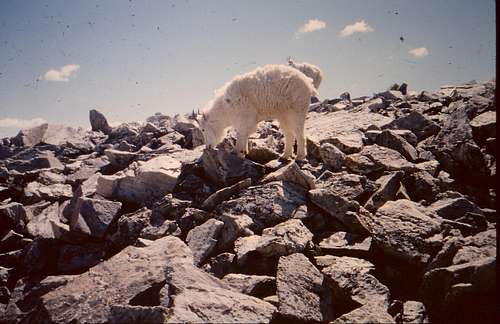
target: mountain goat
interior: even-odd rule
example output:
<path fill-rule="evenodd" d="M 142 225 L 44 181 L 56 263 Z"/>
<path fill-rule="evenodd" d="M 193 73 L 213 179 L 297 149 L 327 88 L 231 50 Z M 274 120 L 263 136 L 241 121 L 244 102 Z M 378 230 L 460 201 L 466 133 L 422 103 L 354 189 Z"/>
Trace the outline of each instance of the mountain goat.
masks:
<path fill-rule="evenodd" d="M 298 63 L 294 62 L 289 56 L 288 60 L 288 65 L 300 71 L 313 80 L 314 88 L 318 89 L 321 82 L 323 78 L 322 72 L 319 67 L 316 66 L 308 63 Z"/>
<path fill-rule="evenodd" d="M 232 126 L 236 129 L 236 152 L 240 157 L 244 157 L 248 149 L 248 136 L 256 131 L 257 124 L 261 121 L 275 119 L 279 121 L 285 137 L 284 159 L 290 158 L 293 152 L 294 139 L 297 141 L 297 160 L 304 160 L 306 156 L 306 141 L 304 133 L 304 124 L 309 105 L 310 97 L 317 94 L 311 79 L 299 71 L 291 67 L 283 65 L 266 65 L 248 73 L 234 77 L 231 81 L 215 92 L 215 97 L 207 104 L 198 120 L 201 129 L 205 137 L 205 142 L 208 148 L 215 147 L 223 138 L 225 129 Z"/>

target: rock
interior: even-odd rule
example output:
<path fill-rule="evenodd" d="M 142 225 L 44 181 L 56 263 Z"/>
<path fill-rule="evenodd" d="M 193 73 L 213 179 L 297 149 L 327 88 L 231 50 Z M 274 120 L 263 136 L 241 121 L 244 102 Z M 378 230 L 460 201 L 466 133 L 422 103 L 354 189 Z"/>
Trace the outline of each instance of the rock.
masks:
<path fill-rule="evenodd" d="M 252 186 L 241 192 L 236 198 L 223 202 L 216 208 L 216 212 L 220 214 L 225 212 L 235 215 L 247 215 L 253 220 L 254 224 L 251 230 L 259 230 L 279 223 L 293 217 L 293 213 L 298 206 L 305 204 L 306 201 L 305 192 L 300 186 L 284 181 L 275 181 L 266 183 L 260 186 Z"/>
<path fill-rule="evenodd" d="M 405 99 L 403 94 L 399 91 L 396 89 L 394 90 L 390 90 L 378 93 L 376 97 L 380 97 L 386 100 L 393 101 L 402 101 Z"/>
<path fill-rule="evenodd" d="M 110 309 L 110 315 L 107 322 L 110 323 L 114 323 L 118 324 L 123 323 L 164 323 L 165 315 L 168 311 L 167 307 L 157 306 L 142 306 L 120 305 L 113 305 Z"/>
<path fill-rule="evenodd" d="M 371 234 L 373 241 L 381 250 L 387 256 L 414 265 L 421 265 L 428 262 L 435 248 L 434 238 L 438 237 L 441 230 L 441 222 L 437 215 L 434 214 L 418 204 L 408 200 L 401 199 L 396 201 L 388 201 L 381 207 L 377 211 L 374 217 L 364 219 Z"/>
<path fill-rule="evenodd" d="M 49 125 L 47 122 L 29 129 L 25 129 L 21 130 L 13 140 L 16 145 L 21 146 L 33 146 L 41 142 Z"/>
<path fill-rule="evenodd" d="M 352 154 L 347 156 L 345 162 L 347 167 L 354 172 L 365 174 L 377 171 L 393 171 L 402 170 L 408 172 L 414 171 L 415 167 L 413 163 L 409 162 L 398 152 L 394 150 L 374 144 L 374 145 L 365 146 L 360 153 Z"/>
<path fill-rule="evenodd" d="M 484 183 L 484 179 L 488 177 L 490 173 L 483 155 L 478 147 L 473 140 L 471 127 L 469 125 L 467 112 L 468 106 L 462 105 L 444 120 L 443 128 L 436 136 L 426 143 L 426 148 L 432 152 L 440 163 L 444 171 L 449 172 L 453 178 L 464 179 L 468 179 L 472 182 Z"/>
<path fill-rule="evenodd" d="M 250 177 L 240 181 L 231 186 L 221 189 L 217 191 L 208 197 L 202 204 L 201 208 L 209 211 L 213 209 L 222 202 L 227 200 L 242 190 L 247 188 L 251 185 L 251 181 Z"/>
<path fill-rule="evenodd" d="M 246 275 L 242 274 L 230 273 L 223 277 L 222 281 L 232 288 L 233 290 L 249 295 L 261 298 L 272 295 L 276 290 L 276 278 L 274 277 L 262 275 Z"/>
<path fill-rule="evenodd" d="M 339 305 L 343 305 L 343 308 L 352 308 L 358 305 L 374 304 L 385 309 L 389 308 L 390 296 L 389 289 L 378 281 L 374 276 L 368 273 L 371 268 L 366 268 L 362 260 L 357 264 L 354 258 L 344 258 L 336 258 L 334 263 L 321 270 L 325 276 L 329 285 L 333 290 L 334 298 Z"/>
<path fill-rule="evenodd" d="M 321 159 L 325 164 L 327 166 L 331 168 L 336 171 L 340 170 L 344 163 L 345 158 L 345 154 L 341 151 L 334 145 L 329 143 L 322 143 L 319 149 L 319 152 Z"/>
<path fill-rule="evenodd" d="M 419 201 L 424 200 L 428 202 L 431 202 L 436 199 L 437 194 L 440 192 L 439 180 L 430 175 L 427 171 L 419 171 L 412 174 L 405 178 L 403 182 L 405 187 L 411 198 L 415 201 Z"/>
<path fill-rule="evenodd" d="M 248 260 L 256 254 L 257 248 L 262 241 L 262 237 L 258 235 L 250 235 L 252 236 L 242 237 L 238 238 L 234 243 L 234 250 L 236 254 L 237 258 L 237 263 L 239 266 L 243 266 L 247 264 Z"/>
<path fill-rule="evenodd" d="M 279 314 L 286 320 L 310 322 L 313 321 L 326 321 L 331 320 L 332 315 L 327 305 L 323 304 L 321 298 L 324 294 L 323 281 L 323 276 L 320 271 L 315 268 L 303 254 L 298 253 L 287 256 L 281 257 L 278 264 L 277 275 L 277 293 L 279 301 Z"/>
<path fill-rule="evenodd" d="M 277 170 L 265 176 L 262 180 L 263 183 L 267 182 L 276 181 L 285 181 L 296 184 L 302 187 L 307 190 L 315 188 L 315 177 L 306 170 L 301 170 L 299 166 L 293 161 Z"/>
<path fill-rule="evenodd" d="M 459 218 L 464 217 L 467 212 L 482 214 L 481 209 L 474 203 L 470 201 L 461 195 L 457 197 L 445 197 L 442 199 L 436 201 L 427 208 L 441 217 L 446 219 L 450 219 L 454 220 Z"/>
<path fill-rule="evenodd" d="M 435 160 L 429 160 L 431 161 L 427 161 L 415 164 L 415 166 L 418 170 L 427 172 L 433 177 L 434 177 L 438 176 L 439 162 Z"/>
<path fill-rule="evenodd" d="M 496 257 L 490 257 L 462 264 L 441 268 L 434 269 L 425 273 L 423 278 L 420 292 L 422 296 L 429 313 L 430 321 L 442 322 L 467 323 L 471 321 L 479 312 L 488 318 L 493 318 L 497 308 L 495 296 L 496 266 Z"/>
<path fill-rule="evenodd" d="M 291 219 L 270 228 L 263 229 L 261 240 L 256 248 L 257 251 L 266 257 L 271 256 L 277 256 L 288 255 L 293 253 L 302 252 L 308 247 L 311 242 L 313 235 L 303 224 L 301 220 L 297 219 Z"/>
<path fill-rule="evenodd" d="M 387 100 L 385 103 L 384 100 L 381 98 L 373 98 L 364 104 L 365 107 L 371 112 L 377 112 L 387 107 L 388 103 Z"/>
<path fill-rule="evenodd" d="M 100 131 L 107 135 L 109 135 L 110 134 L 112 129 L 109 125 L 104 115 L 98 111 L 93 109 L 89 111 L 89 117 L 92 130 L 93 131 Z"/>
<path fill-rule="evenodd" d="M 334 268 L 344 269 L 346 271 L 354 271 L 362 273 L 373 273 L 375 270 L 375 265 L 370 262 L 366 260 L 353 257 L 343 256 L 339 256 L 326 255 L 322 256 L 315 256 L 314 258 L 317 268 L 325 268 L 330 266 L 334 266 Z"/>
<path fill-rule="evenodd" d="M 246 178 L 251 178 L 254 183 L 263 176 L 265 170 L 264 166 L 245 159 L 241 159 L 231 153 L 220 150 L 211 150 L 205 149 L 201 158 L 204 171 L 206 176 L 215 184 L 220 187 L 231 185 Z"/>
<path fill-rule="evenodd" d="M 224 226 L 218 239 L 218 249 L 223 250 L 230 248 L 230 247 L 238 237 L 245 236 L 249 236 L 255 234 L 249 229 L 254 227 L 254 222 L 249 216 L 245 215 L 235 215 L 224 213 L 217 218 L 224 222 Z"/>
<path fill-rule="evenodd" d="M 496 230 L 486 230 L 488 231 L 481 232 L 473 236 L 466 237 L 462 242 L 459 242 L 463 244 L 457 244 L 457 248 L 452 260 L 452 264 L 454 265 L 471 262 L 478 260 L 496 256 Z"/>
<path fill-rule="evenodd" d="M 215 248 L 217 244 L 217 239 L 221 230 L 224 225 L 224 223 L 215 219 L 209 219 L 204 223 L 194 228 L 188 233 L 186 238 L 186 242 L 193 253 L 194 260 L 194 264 L 198 266 L 203 263 L 208 256 L 213 253 Z"/>
<path fill-rule="evenodd" d="M 22 233 L 24 232 L 24 228 L 28 220 L 25 208 L 22 204 L 15 202 L 11 202 L 11 203 L 0 205 L 0 234 L 4 234 L 4 230 L 6 232 L 11 229 L 17 232 Z"/>
<path fill-rule="evenodd" d="M 266 139 L 249 139 L 249 150 L 247 155 L 248 159 L 249 159 L 258 163 L 263 164 L 275 159 L 279 158 L 279 154 L 276 150 L 278 149 L 273 136 L 269 135 Z"/>
<path fill-rule="evenodd" d="M 373 192 L 377 189 L 377 185 L 366 177 L 362 175 L 352 174 L 344 171 L 333 173 L 326 170 L 319 178 L 316 183 L 316 187 L 319 189 L 326 189 L 329 191 L 346 199 L 361 201 L 365 199 Z"/>
<path fill-rule="evenodd" d="M 342 151 L 343 153 L 348 154 L 356 153 L 361 151 L 363 147 L 363 138 L 362 133 L 358 132 L 354 133 L 335 136 L 325 143 L 330 143 L 334 145 Z"/>
<path fill-rule="evenodd" d="M 361 207 L 355 200 L 351 200 L 335 193 L 328 189 L 315 189 L 309 191 L 309 197 L 314 204 L 319 207 L 329 215 L 342 224 L 350 231 L 354 233 L 358 233 L 362 234 L 366 233 L 366 230 L 364 222 L 358 214 Z"/>
<path fill-rule="evenodd" d="M 484 143 L 487 138 L 492 138 L 496 137 L 496 111 L 487 111 L 477 116 L 470 121 L 470 125 L 472 130 L 473 136 L 477 143 Z"/>
<path fill-rule="evenodd" d="M 59 201 L 71 198 L 73 194 L 72 189 L 70 185 L 58 183 L 50 185 L 44 185 L 38 182 L 35 181 L 28 183 L 24 190 L 25 199 L 30 202 L 33 203 L 45 200 L 54 201 Z"/>
<path fill-rule="evenodd" d="M 326 142 L 332 143 L 332 139 L 341 135 L 358 134 L 362 139 L 362 135 L 359 129 L 365 129 L 371 125 L 376 125 L 380 127 L 390 123 L 392 119 L 379 114 L 363 111 L 354 112 L 354 111 L 341 110 L 331 113 L 323 113 L 311 112 L 306 116 L 305 133 L 309 140 L 316 144 L 317 147 Z"/>
<path fill-rule="evenodd" d="M 159 156 L 145 162 L 138 162 L 136 168 L 130 168 L 124 172 L 109 176 L 101 176 L 98 180 L 97 193 L 107 198 L 111 198 L 126 202 L 136 203 L 136 204 L 153 200 L 159 198 L 173 190 L 180 172 L 181 164 L 179 161 L 168 156 Z"/>
<path fill-rule="evenodd" d="M 359 235 L 354 234 L 345 232 L 336 232 L 327 238 L 323 239 L 319 244 L 320 248 L 326 252 L 329 253 L 340 256 L 367 257 L 371 247 L 371 237 L 363 237 Z"/>
<path fill-rule="evenodd" d="M 430 323 L 427 315 L 425 306 L 423 303 L 416 301 L 406 301 L 403 305 L 402 323 Z"/>
<path fill-rule="evenodd" d="M 4 253 L 10 251 L 23 249 L 26 245 L 30 244 L 32 241 L 31 239 L 25 238 L 20 234 L 12 230 L 11 230 L 5 234 L 0 240 L 0 253 Z M 0 281 L 0 286 L 1 284 L 1 279 Z"/>
<path fill-rule="evenodd" d="M 108 158 L 112 166 L 119 170 L 126 168 L 129 164 L 137 158 L 137 154 L 135 153 L 122 151 L 111 149 L 107 149 L 103 151 L 105 152 L 104 153 Z"/>
<path fill-rule="evenodd" d="M 377 136 L 375 140 L 376 144 L 390 148 L 397 151 L 402 155 L 409 161 L 414 162 L 417 160 L 418 156 L 416 149 L 412 146 L 402 137 L 390 130 L 384 130 Z"/>
<path fill-rule="evenodd" d="M 83 233 L 93 237 L 102 238 L 110 225 L 116 218 L 121 208 L 122 204 L 118 202 L 80 197 L 77 202 L 70 220 L 70 224 L 71 230 Z"/>
<path fill-rule="evenodd" d="M 218 278 L 222 278 L 229 273 L 234 272 L 235 266 L 233 262 L 235 259 L 235 254 L 225 252 L 211 258 L 208 263 L 203 266 L 203 269 L 214 276 Z"/>
<path fill-rule="evenodd" d="M 61 231 L 69 231 L 69 226 L 61 222 L 59 217 L 60 213 L 59 204 L 56 202 L 46 208 L 38 215 L 30 220 L 26 227 L 27 232 L 33 237 L 37 237 L 37 236 L 49 239 L 52 238 L 60 238 L 61 234 Z"/>
<path fill-rule="evenodd" d="M 63 164 L 51 153 L 42 153 L 28 160 L 16 160 L 12 162 L 6 164 L 7 170 L 14 170 L 22 173 L 32 171 L 43 169 L 60 170 L 62 171 L 64 168 Z"/>
<path fill-rule="evenodd" d="M 103 261 L 107 251 L 106 247 L 101 244 L 91 244 L 79 245 L 65 244 L 59 249 L 57 263 L 57 272 L 67 274 L 78 274 L 83 272 Z"/>
<path fill-rule="evenodd" d="M 375 192 L 372 195 L 365 204 L 364 207 L 371 212 L 374 212 L 386 202 L 390 200 L 394 200 L 398 191 L 400 187 L 400 181 L 404 174 L 402 171 L 395 171 L 397 172 L 392 172 L 377 179 L 376 183 L 380 185 L 379 189 Z"/>
<path fill-rule="evenodd" d="M 397 323 L 391 316 L 384 308 L 377 305 L 370 304 L 366 304 L 356 309 L 339 317 L 332 322 L 333 324 L 362 323 Z"/>
<path fill-rule="evenodd" d="M 386 125 L 382 128 L 395 129 L 407 129 L 412 131 L 417 137 L 419 141 L 423 140 L 431 136 L 436 134 L 440 131 L 440 127 L 435 123 L 420 113 L 416 111 L 411 111 L 408 115 L 401 117 Z"/>

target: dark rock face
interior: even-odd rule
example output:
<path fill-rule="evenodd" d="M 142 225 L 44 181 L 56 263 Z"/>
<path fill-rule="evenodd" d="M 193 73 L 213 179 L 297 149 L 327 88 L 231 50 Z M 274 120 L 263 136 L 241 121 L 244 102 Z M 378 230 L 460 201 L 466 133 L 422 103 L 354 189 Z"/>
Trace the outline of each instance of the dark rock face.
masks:
<path fill-rule="evenodd" d="M 305 125 L 308 153 L 306 161 L 285 161 L 278 159 L 284 148 L 284 135 L 276 121 L 263 121 L 249 140 L 249 155 L 243 160 L 229 152 L 235 144 L 233 131 L 214 149 L 206 149 L 194 115 L 167 116 L 157 112 L 143 123 L 131 122 L 112 128 L 98 111 L 89 112 L 92 131 L 48 124 L 21 131 L 16 137 L 0 139 L 0 323 L 108 322 L 112 323 L 149 322 L 309 322 L 452 323 L 493 322 L 497 304 L 496 281 L 496 128 L 495 81 L 444 86 L 436 92 L 407 93 L 407 84 L 396 85 L 371 97 L 350 98 L 349 93 L 311 104 Z"/>

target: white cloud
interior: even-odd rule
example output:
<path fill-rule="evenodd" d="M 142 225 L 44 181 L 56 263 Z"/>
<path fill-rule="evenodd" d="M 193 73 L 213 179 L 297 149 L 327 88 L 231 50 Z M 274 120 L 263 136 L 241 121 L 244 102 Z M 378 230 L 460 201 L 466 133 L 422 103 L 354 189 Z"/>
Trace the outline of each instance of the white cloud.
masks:
<path fill-rule="evenodd" d="M 47 122 L 45 119 L 41 118 L 26 119 L 10 118 L 2 118 L 4 119 L 0 119 L 0 128 L 20 128 L 22 129 L 34 127 Z"/>
<path fill-rule="evenodd" d="M 69 81 L 69 78 L 71 74 L 79 70 L 80 66 L 76 64 L 71 64 L 63 66 L 58 70 L 54 69 L 51 69 L 45 73 L 44 78 L 48 81 L 60 81 L 65 82 Z"/>
<path fill-rule="evenodd" d="M 308 33 L 326 28 L 326 23 L 323 21 L 316 19 L 311 19 L 297 30 L 295 34 L 295 38 L 299 38 L 302 34 L 307 33 Z"/>
<path fill-rule="evenodd" d="M 419 47 L 421 48 L 416 48 L 409 50 L 409 53 L 415 56 L 416 57 L 424 57 L 428 55 L 429 53 L 429 51 L 424 47 Z"/>
<path fill-rule="evenodd" d="M 349 25 L 347 25 L 343 28 L 339 34 L 342 38 L 343 37 L 349 36 L 355 33 L 363 33 L 372 32 L 375 30 L 370 26 L 363 20 L 362 20 Z"/>

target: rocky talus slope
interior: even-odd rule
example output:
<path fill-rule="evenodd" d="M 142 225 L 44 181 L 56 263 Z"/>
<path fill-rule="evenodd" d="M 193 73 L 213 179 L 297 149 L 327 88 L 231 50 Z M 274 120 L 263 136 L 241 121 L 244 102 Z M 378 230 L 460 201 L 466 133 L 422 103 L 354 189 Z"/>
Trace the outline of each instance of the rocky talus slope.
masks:
<path fill-rule="evenodd" d="M 436 92 L 407 93 L 405 84 L 371 96 L 351 99 L 349 94 L 311 104 L 306 124 L 308 162 L 280 161 L 284 138 L 276 122 L 263 122 L 252 136 L 247 159 L 240 159 L 230 152 L 235 142 L 231 132 L 215 150 L 206 150 L 196 122 L 187 115 L 167 116 L 158 113 L 143 123 L 128 123 L 111 128 L 103 115 L 95 110 L 89 111 L 92 131 L 48 124 L 21 131 L 16 137 L 0 139 L 0 323 L 50 323 L 275 322 L 486 323 L 495 321 L 497 303 L 496 286 L 496 122 L 495 81 L 444 86 Z"/>

